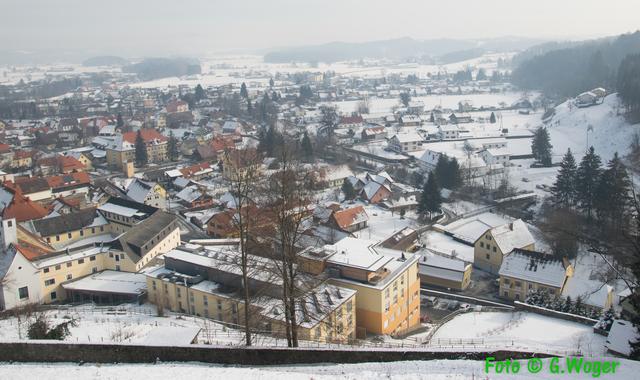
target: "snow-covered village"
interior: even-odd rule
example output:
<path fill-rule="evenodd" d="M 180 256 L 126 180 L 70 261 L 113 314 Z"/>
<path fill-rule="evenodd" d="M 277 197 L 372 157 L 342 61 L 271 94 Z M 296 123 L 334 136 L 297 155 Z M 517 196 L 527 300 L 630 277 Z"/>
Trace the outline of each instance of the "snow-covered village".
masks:
<path fill-rule="evenodd" d="M 612 3 L 540 0 L 536 6 L 498 0 L 487 4 L 463 0 L 440 4 L 412 0 L 359 2 L 251 1 L 245 6 L 215 2 L 90 2 L 29 0 L 3 5 L 0 47 L 0 378 L 147 378 L 374 379 L 637 378 L 640 367 L 640 131 L 640 4 L 624 0 Z"/>

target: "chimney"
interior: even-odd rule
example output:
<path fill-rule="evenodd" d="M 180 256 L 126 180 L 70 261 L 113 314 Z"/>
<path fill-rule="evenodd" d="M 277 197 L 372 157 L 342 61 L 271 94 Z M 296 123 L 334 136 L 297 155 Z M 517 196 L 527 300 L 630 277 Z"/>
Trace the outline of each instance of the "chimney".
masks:
<path fill-rule="evenodd" d="M 509 225 L 510 230 L 513 231 L 514 229 L 514 225 L 512 221 Z"/>

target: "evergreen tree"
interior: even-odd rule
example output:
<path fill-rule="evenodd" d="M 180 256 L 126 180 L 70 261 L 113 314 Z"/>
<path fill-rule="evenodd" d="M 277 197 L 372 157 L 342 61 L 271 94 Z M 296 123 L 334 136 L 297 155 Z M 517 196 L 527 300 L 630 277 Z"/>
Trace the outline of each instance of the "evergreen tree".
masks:
<path fill-rule="evenodd" d="M 422 214 L 429 213 L 429 219 L 433 218 L 432 217 L 432 213 L 440 210 L 441 202 L 441 196 L 440 192 L 441 190 L 436 177 L 435 173 L 432 172 L 429 176 L 424 186 L 421 197 L 418 207 L 418 211 Z"/>
<path fill-rule="evenodd" d="M 552 165 L 552 157 L 551 152 L 552 146 L 550 142 L 550 137 L 546 128 L 542 127 L 535 132 L 534 137 L 532 143 L 532 153 L 536 161 L 540 163 L 544 166 L 549 167 Z"/>
<path fill-rule="evenodd" d="M 436 177 L 437 177 L 437 181 L 439 185 L 445 188 L 449 188 L 449 175 L 448 171 L 449 167 L 449 160 L 447 156 L 443 154 L 441 154 L 436 165 L 434 172 Z"/>
<path fill-rule="evenodd" d="M 423 174 L 421 171 L 417 170 L 412 173 L 411 178 L 412 185 L 416 188 L 422 188 L 425 179 Z"/>
<path fill-rule="evenodd" d="M 344 195 L 346 200 L 350 200 L 355 198 L 356 196 L 356 192 L 351 182 L 346 179 L 345 179 L 342 185 L 341 189 Z"/>
<path fill-rule="evenodd" d="M 496 122 L 496 116 L 494 112 L 491 112 L 490 119 L 490 123 L 495 124 Z"/>
<path fill-rule="evenodd" d="M 167 150 L 167 152 L 168 156 L 171 161 L 177 161 L 179 157 L 178 142 L 177 138 L 174 135 L 172 130 L 169 135 Z"/>
<path fill-rule="evenodd" d="M 411 100 L 411 96 L 409 92 L 402 92 L 400 95 L 400 99 L 402 104 L 406 107 L 408 107 L 409 103 Z"/>
<path fill-rule="evenodd" d="M 309 163 L 313 158 L 314 153 L 313 151 L 313 147 L 310 139 L 308 135 L 307 131 L 305 131 L 301 142 L 301 147 L 305 158 Z"/>
<path fill-rule="evenodd" d="M 449 183 L 448 184 L 448 188 L 452 190 L 458 189 L 462 184 L 463 180 L 462 179 L 462 175 L 460 166 L 456 158 L 454 157 L 448 160 L 448 164 L 447 166 L 448 176 Z"/>
<path fill-rule="evenodd" d="M 555 199 L 556 203 L 566 206 L 571 206 L 575 203 L 577 195 L 576 184 L 577 186 L 577 165 L 570 149 L 568 149 L 567 152 L 563 158 L 560 169 L 556 178 L 556 180 L 551 189 L 551 192 Z"/>
<path fill-rule="evenodd" d="M 595 195 L 594 205 L 600 218 L 611 223 L 614 226 L 619 227 L 626 219 L 624 214 L 627 212 L 631 199 L 630 195 L 631 183 L 625 166 L 621 161 L 616 151 L 613 158 L 608 162 L 607 167 L 602 173 Z"/>
<path fill-rule="evenodd" d="M 248 99 L 248 93 L 246 84 L 243 82 L 241 85 L 240 94 L 242 98 Z"/>
<path fill-rule="evenodd" d="M 148 158 L 146 146 L 140 130 L 139 129 L 136 135 L 135 146 L 135 157 L 136 165 L 140 167 L 146 165 L 148 162 Z"/>
<path fill-rule="evenodd" d="M 487 78 L 486 72 L 484 68 L 480 68 L 477 73 L 476 78 L 477 81 L 486 80 Z"/>
<path fill-rule="evenodd" d="M 596 193 L 602 170 L 601 167 L 601 159 L 595 152 L 594 148 L 592 146 L 587 153 L 582 159 L 577 171 L 577 182 L 576 193 L 579 206 L 581 210 L 587 214 L 588 218 L 591 218 L 594 207 L 594 203 L 596 198 Z"/>
<path fill-rule="evenodd" d="M 205 92 L 203 88 L 200 84 L 198 84 L 195 89 L 195 97 L 196 101 L 199 101 L 206 98 L 206 96 Z"/>
<path fill-rule="evenodd" d="M 274 79 L 272 78 L 270 78 L 269 84 L 272 89 L 274 86 Z"/>
<path fill-rule="evenodd" d="M 124 123 L 123 118 L 121 113 L 118 113 L 117 118 L 116 125 L 117 129 L 123 130 L 121 129 L 124 127 Z"/>

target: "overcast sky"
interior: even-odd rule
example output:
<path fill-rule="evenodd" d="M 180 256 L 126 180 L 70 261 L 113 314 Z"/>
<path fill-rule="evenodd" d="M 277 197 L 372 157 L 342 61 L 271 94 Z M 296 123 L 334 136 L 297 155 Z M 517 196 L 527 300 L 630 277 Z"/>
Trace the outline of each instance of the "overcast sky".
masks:
<path fill-rule="evenodd" d="M 32 50 L 56 48 L 79 50 L 102 54 L 107 53 L 131 56 L 155 54 L 196 54 L 237 49 L 253 49 L 323 43 L 333 41 L 367 41 L 407 36 L 420 39 L 443 38 L 482 38 L 508 36 L 563 38 L 587 38 L 631 32 L 640 28 L 640 0 L 369 0 L 132 0 L 0 0 L 0 50 Z"/>

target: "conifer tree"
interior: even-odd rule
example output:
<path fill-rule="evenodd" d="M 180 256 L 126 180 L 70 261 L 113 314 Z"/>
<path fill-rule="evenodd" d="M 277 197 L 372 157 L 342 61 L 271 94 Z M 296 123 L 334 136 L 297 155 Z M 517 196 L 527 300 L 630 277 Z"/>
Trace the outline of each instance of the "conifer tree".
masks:
<path fill-rule="evenodd" d="M 169 137 L 167 149 L 167 154 L 170 160 L 174 161 L 178 160 L 179 157 L 178 142 L 177 138 L 174 135 L 172 130 L 169 135 Z"/>
<path fill-rule="evenodd" d="M 610 222 L 614 226 L 620 226 L 625 219 L 623 215 L 627 212 L 631 199 L 630 195 L 631 183 L 625 166 L 621 161 L 616 151 L 613 158 L 608 162 L 607 167 L 602 173 L 595 195 L 594 205 L 598 213 L 598 215 L 602 220 Z"/>
<path fill-rule="evenodd" d="M 602 170 L 601 167 L 601 159 L 595 152 L 594 148 L 592 146 L 587 153 L 582 159 L 577 171 L 577 184 L 576 191 L 578 203 L 581 211 L 587 214 L 588 218 L 592 217 L 597 188 L 599 183 Z"/>
<path fill-rule="evenodd" d="M 303 154 L 305 158 L 308 162 L 312 160 L 314 155 L 313 148 L 312 144 L 307 132 L 305 131 L 301 142 L 301 146 Z"/>
<path fill-rule="evenodd" d="M 136 165 L 140 167 L 146 165 L 148 162 L 148 158 L 146 146 L 140 130 L 139 129 L 136 135 L 135 146 L 135 157 Z"/>
<path fill-rule="evenodd" d="M 356 192 L 351 182 L 346 179 L 345 179 L 341 188 L 346 200 L 350 200 L 355 198 L 356 194 Z"/>
<path fill-rule="evenodd" d="M 199 83 L 195 88 L 195 97 L 196 101 L 202 100 L 203 99 L 207 97 L 203 88 Z"/>
<path fill-rule="evenodd" d="M 418 211 L 422 214 L 429 213 L 429 219 L 433 218 L 432 217 L 432 213 L 440 210 L 441 202 L 440 187 L 437 180 L 435 173 L 431 172 L 424 186 L 421 197 L 418 207 Z"/>
<path fill-rule="evenodd" d="M 496 116 L 494 112 L 491 112 L 490 119 L 490 123 L 495 124 L 496 122 Z"/>
<path fill-rule="evenodd" d="M 247 88 L 245 83 L 243 82 L 241 85 L 240 93 L 241 97 L 245 98 L 246 100 L 248 97 L 248 93 Z"/>
<path fill-rule="evenodd" d="M 561 163 L 561 167 L 556 178 L 556 180 L 551 189 L 551 193 L 555 199 L 556 203 L 565 206 L 571 206 L 575 204 L 577 193 L 576 187 L 577 183 L 577 166 L 573 155 L 570 149 L 568 149 Z"/>
<path fill-rule="evenodd" d="M 542 127 L 535 132 L 534 137 L 532 143 L 532 153 L 536 161 L 540 163 L 544 166 L 549 167 L 552 165 L 552 151 L 551 153 L 552 146 L 550 142 L 550 137 L 546 128 Z"/>

